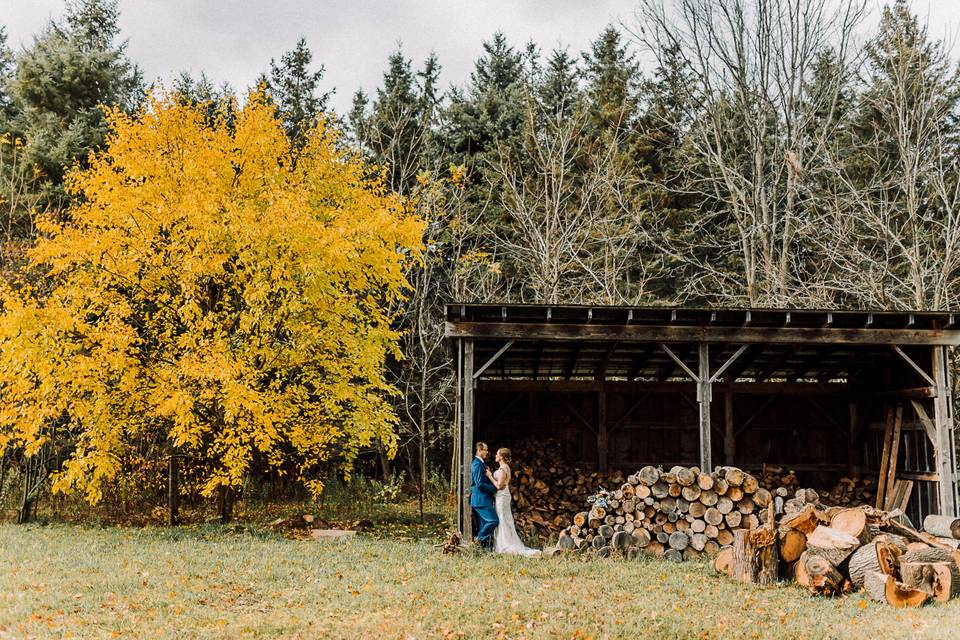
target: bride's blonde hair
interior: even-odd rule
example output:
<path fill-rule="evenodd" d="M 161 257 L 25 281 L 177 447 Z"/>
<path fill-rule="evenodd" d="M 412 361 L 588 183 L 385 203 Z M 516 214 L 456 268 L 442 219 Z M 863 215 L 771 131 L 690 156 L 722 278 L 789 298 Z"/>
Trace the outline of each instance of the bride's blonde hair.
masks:
<path fill-rule="evenodd" d="M 509 465 L 512 461 L 512 455 L 510 449 L 506 448 L 501 448 L 497 450 L 497 454 L 503 461 Z"/>

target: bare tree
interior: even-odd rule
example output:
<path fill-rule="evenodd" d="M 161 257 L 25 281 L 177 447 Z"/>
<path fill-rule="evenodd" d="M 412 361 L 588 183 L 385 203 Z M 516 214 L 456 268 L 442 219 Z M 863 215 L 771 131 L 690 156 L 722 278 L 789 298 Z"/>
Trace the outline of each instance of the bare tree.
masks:
<path fill-rule="evenodd" d="M 853 34 L 864 14 L 865 0 L 675 0 L 668 10 L 660 0 L 641 0 L 635 36 L 662 62 L 667 49 L 678 51 L 694 80 L 689 103 L 693 113 L 672 115 L 689 122 L 681 172 L 665 187 L 699 203 L 682 234 L 670 234 L 656 228 L 652 237 L 661 238 L 660 250 L 687 266 L 682 296 L 787 307 L 797 303 L 803 258 L 797 240 L 814 223 L 808 203 L 809 181 L 827 142 L 833 137 L 839 121 L 837 110 L 845 73 L 823 78 L 816 92 L 809 91 L 817 66 L 827 56 L 834 56 L 838 70 L 846 69 L 857 54 Z"/>
<path fill-rule="evenodd" d="M 841 294 L 851 303 L 870 308 L 945 309 L 957 306 L 960 265 L 960 142 L 957 131 L 960 78 L 942 43 L 929 43 L 926 31 L 904 7 L 897 6 L 884 11 L 885 28 L 868 47 L 870 62 L 860 105 L 863 133 L 847 137 L 830 147 L 827 158 L 833 177 L 827 217 L 817 236 L 819 251 L 825 258 L 818 285 Z"/>
<path fill-rule="evenodd" d="M 616 160 L 623 141 L 613 136 L 602 145 L 592 144 L 584 133 L 585 115 L 543 114 L 532 104 L 528 109 L 521 158 L 502 146 L 489 167 L 488 178 L 498 194 L 498 199 L 507 219 L 506 224 L 494 231 L 496 244 L 515 269 L 526 296 L 543 303 L 576 302 L 629 303 L 643 296 L 648 276 L 639 265 L 636 253 L 644 240 L 638 214 L 627 194 L 635 177 Z"/>

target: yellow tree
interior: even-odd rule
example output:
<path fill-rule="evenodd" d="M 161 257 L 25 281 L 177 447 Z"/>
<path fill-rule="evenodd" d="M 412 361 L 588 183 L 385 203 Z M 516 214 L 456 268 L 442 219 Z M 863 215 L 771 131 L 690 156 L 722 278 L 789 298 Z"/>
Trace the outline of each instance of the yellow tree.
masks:
<path fill-rule="evenodd" d="M 240 485 L 255 458 L 278 470 L 294 470 L 314 495 L 322 491 L 321 463 L 337 463 L 349 470 L 360 448 L 377 438 L 395 448 L 395 418 L 387 398 L 396 392 L 384 378 L 384 359 L 399 352 L 389 310 L 405 294 L 405 271 L 419 256 L 423 225 L 401 199 L 387 192 L 373 170 L 338 145 L 335 133 L 318 125 L 293 167 L 289 143 L 273 109 L 254 93 L 232 122 L 210 120 L 203 105 L 192 106 L 158 95 L 134 118 L 115 110 L 109 113 L 112 130 L 105 151 L 68 181 L 79 202 L 66 222 L 46 218 L 40 225 L 41 236 L 29 258 L 43 289 L 4 285 L 0 297 L 0 448 L 11 442 L 34 452 L 50 437 L 51 425 L 70 436 L 71 449 L 53 481 L 54 491 L 81 490 L 91 503 L 100 500 L 106 482 L 117 476 L 129 443 L 146 434 L 160 435 L 183 452 L 206 462 L 204 493 Z"/>

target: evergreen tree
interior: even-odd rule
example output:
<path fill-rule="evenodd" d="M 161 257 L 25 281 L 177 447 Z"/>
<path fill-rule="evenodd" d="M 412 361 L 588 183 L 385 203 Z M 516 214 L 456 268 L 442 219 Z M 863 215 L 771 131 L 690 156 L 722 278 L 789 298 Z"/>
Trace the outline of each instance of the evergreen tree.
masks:
<path fill-rule="evenodd" d="M 483 44 L 484 53 L 476 63 L 466 90 L 452 92 L 448 118 L 449 126 L 448 137 L 455 160 L 473 170 L 495 151 L 497 144 L 518 149 L 523 128 L 530 79 L 529 48 L 526 56 L 511 46 L 502 32 L 496 32 L 492 39 Z"/>
<path fill-rule="evenodd" d="M 548 60 L 541 84 L 538 91 L 544 112 L 548 115 L 570 116 L 578 105 L 580 98 L 579 77 L 580 73 L 577 67 L 577 62 L 566 50 L 558 49 L 552 52 Z"/>
<path fill-rule="evenodd" d="M 289 138 L 294 144 L 295 151 L 304 148 L 306 134 L 315 126 L 318 117 L 327 110 L 329 99 L 334 91 L 319 93 L 319 87 L 325 71 L 322 65 L 315 71 L 311 70 L 313 56 L 304 38 L 300 38 L 292 50 L 285 52 L 281 57 L 279 63 L 271 59 L 269 74 L 261 79 L 273 101 Z"/>
<path fill-rule="evenodd" d="M 63 181 L 65 172 L 75 161 L 84 164 L 89 153 L 102 145 L 108 127 L 100 105 L 118 106 L 129 113 L 138 107 L 144 95 L 141 73 L 126 55 L 126 42 L 117 43 L 119 10 L 117 0 L 79 0 L 68 4 L 64 21 L 51 23 L 26 51 L 16 57 L 13 76 L 7 83 L 9 97 L 16 115 L 11 127 L 16 135 L 25 140 L 24 160 L 39 169 L 46 203 L 57 206 L 64 201 Z"/>
<path fill-rule="evenodd" d="M 203 71 L 197 80 L 188 72 L 184 71 L 173 82 L 173 92 L 179 99 L 182 104 L 191 106 L 204 105 L 206 109 L 208 125 L 213 126 L 218 118 L 224 118 L 228 126 L 232 127 L 235 122 L 235 116 L 238 105 L 236 95 L 229 83 L 224 83 L 219 87 L 215 86 Z"/>
<path fill-rule="evenodd" d="M 0 26 L 0 134 L 6 131 L 10 125 L 10 120 L 13 115 L 13 107 L 8 92 L 7 86 L 10 80 L 13 69 L 14 60 L 12 52 L 7 43 L 7 35 L 5 27 Z"/>
<path fill-rule="evenodd" d="M 437 87 L 440 68 L 435 55 L 431 54 L 425 62 L 422 70 L 415 72 L 409 59 L 398 49 L 389 56 L 382 86 L 378 88 L 373 102 L 360 90 L 355 95 L 349 117 L 351 127 L 362 148 L 373 162 L 385 168 L 387 175 L 387 185 L 398 193 L 409 194 L 416 185 L 416 176 L 422 170 L 432 168 L 434 164 L 434 129 L 441 100 Z"/>
<path fill-rule="evenodd" d="M 590 50 L 583 54 L 585 66 L 584 71 L 590 127 L 596 136 L 605 131 L 619 134 L 629 129 L 636 114 L 637 104 L 637 87 L 639 80 L 639 68 L 634 56 L 623 41 L 622 34 L 612 25 L 604 29 L 598 38 L 591 43 Z"/>

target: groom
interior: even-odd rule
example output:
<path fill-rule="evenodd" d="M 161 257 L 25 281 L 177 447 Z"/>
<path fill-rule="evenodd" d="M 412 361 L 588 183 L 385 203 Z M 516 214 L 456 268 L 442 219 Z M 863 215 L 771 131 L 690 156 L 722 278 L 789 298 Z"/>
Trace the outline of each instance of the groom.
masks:
<path fill-rule="evenodd" d="M 493 550 L 493 534 L 499 524 L 499 520 L 494 507 L 494 496 L 496 492 L 496 488 L 486 475 L 486 468 L 485 460 L 490 452 L 485 442 L 477 442 L 475 450 L 475 457 L 472 462 L 470 496 L 470 503 L 474 513 L 479 521 L 479 526 L 476 537 L 479 544 L 487 550 Z"/>

